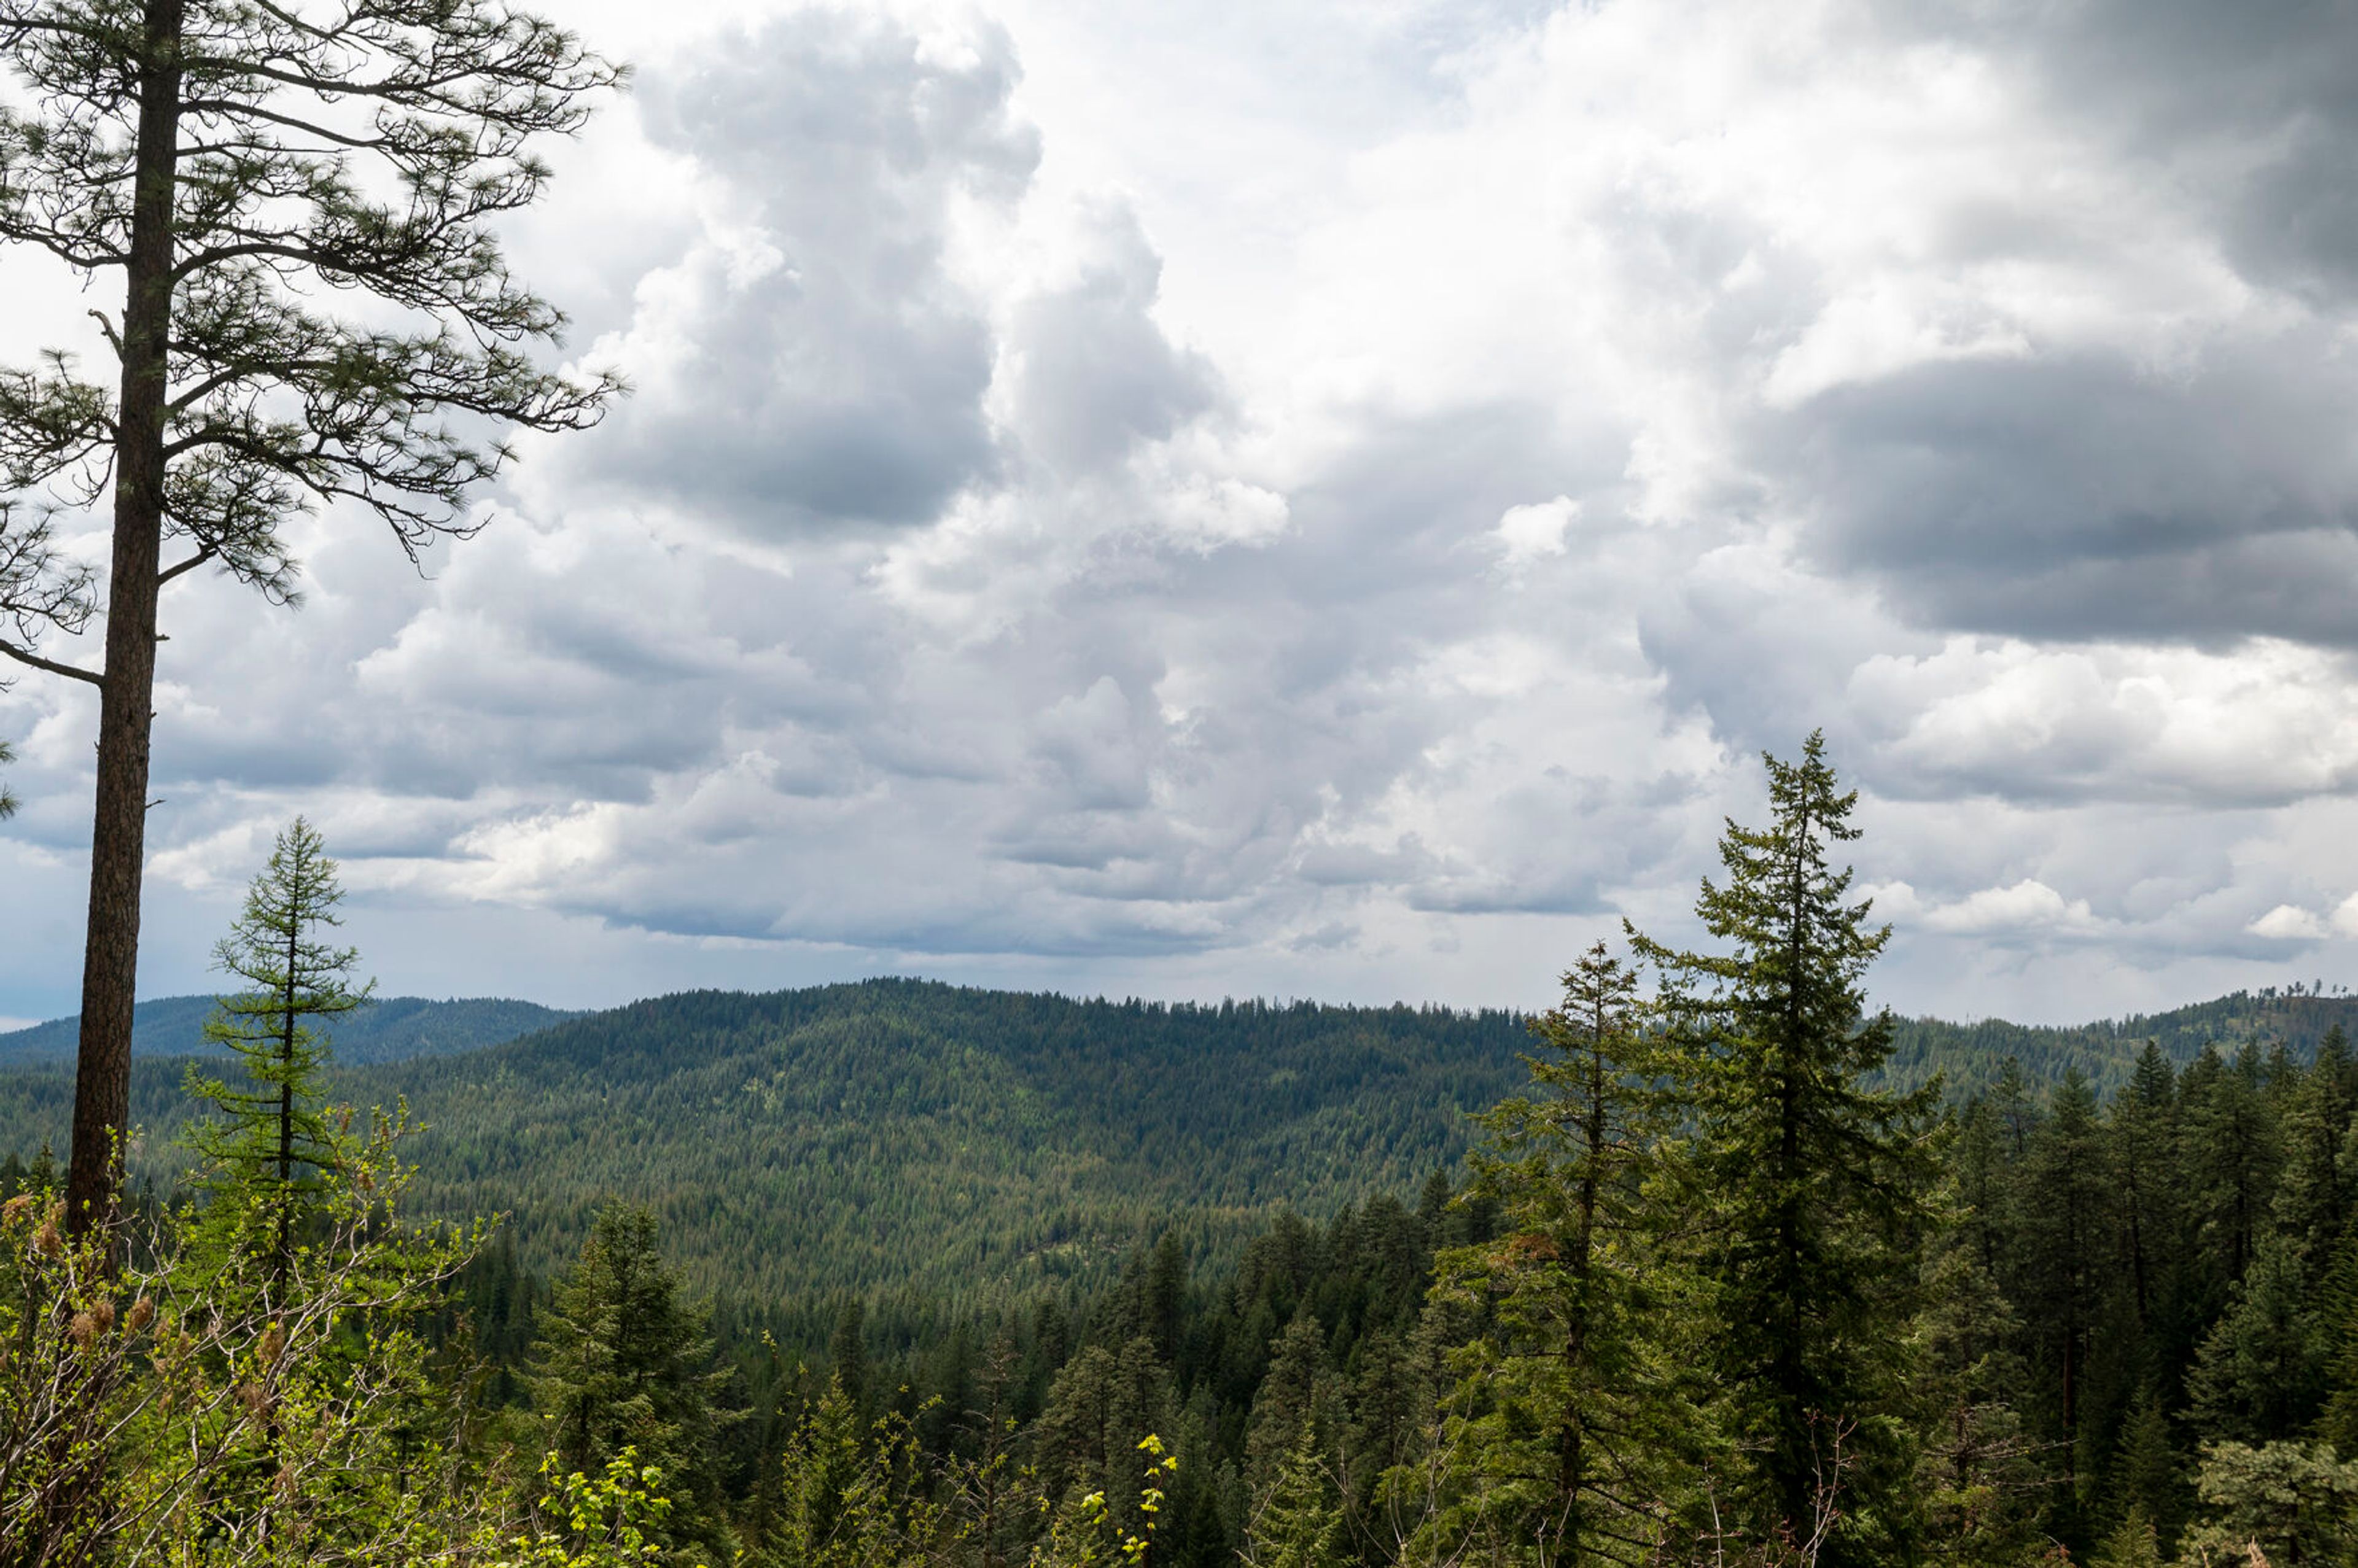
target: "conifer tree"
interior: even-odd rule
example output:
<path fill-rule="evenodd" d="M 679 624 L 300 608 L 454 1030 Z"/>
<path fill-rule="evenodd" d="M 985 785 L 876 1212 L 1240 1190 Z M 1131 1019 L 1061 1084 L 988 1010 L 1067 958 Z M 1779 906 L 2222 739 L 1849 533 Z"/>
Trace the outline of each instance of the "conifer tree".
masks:
<path fill-rule="evenodd" d="M 2205 1437 L 2262 1444 L 2298 1436 L 2315 1416 L 2323 1394 L 2323 1348 L 2296 1249 L 2289 1238 L 2270 1234 L 2262 1240 L 2251 1266 L 2232 1294 L 2228 1308 L 2203 1340 L 2188 1379 L 2191 1424 Z"/>
<path fill-rule="evenodd" d="M 2013 1164 L 2002 1136 L 2000 1117 L 1986 1095 L 1977 1095 L 1959 1111 L 1949 1152 L 1950 1178 L 1958 1209 L 1955 1219 L 1963 1244 L 1971 1249 L 1977 1271 L 1995 1282 L 2004 1267 L 2012 1264 Z"/>
<path fill-rule="evenodd" d="M 6 820 L 16 814 L 19 806 L 18 799 L 4 783 L 0 783 L 0 820 Z M 0 764 L 5 764 L 16 761 L 14 750 L 6 741 L 0 740 Z"/>
<path fill-rule="evenodd" d="M 2093 1568 L 2166 1568 L 2156 1524 L 2139 1509 L 2135 1509 L 2109 1536 L 2093 1561 Z"/>
<path fill-rule="evenodd" d="M 1272 1486 L 1255 1516 L 1242 1558 L 1248 1568 L 1344 1568 L 1351 1561 L 1344 1547 L 1345 1518 L 1339 1497 L 1314 1433 L 1305 1425 L 1301 1435 L 1282 1457 Z"/>
<path fill-rule="evenodd" d="M 1917 1481 L 1929 1527 L 1950 1560 L 1963 1568 L 2015 1568 L 2031 1555 L 2041 1501 L 2052 1488 L 2038 1462 L 2041 1445 L 2028 1439 L 2021 1414 L 2028 1373 L 2014 1347 L 2023 1324 L 1984 1260 L 1985 1250 L 1968 1217 L 1933 1238 L 1925 1269 L 1924 1300 L 1913 1334 L 1924 1351 L 1918 1392 L 1925 1412 Z M 1969 1116 L 1968 1124 L 1992 1130 L 1994 1119 Z M 1967 1147 L 1961 1139 L 1952 1156 Z"/>
<path fill-rule="evenodd" d="M 200 1181 L 211 1194 L 216 1235 L 244 1246 L 257 1239 L 266 1253 L 270 1295 L 283 1297 L 298 1236 L 342 1154 L 342 1134 L 324 1109 L 319 1076 L 331 1050 L 323 1025 L 366 1004 L 375 983 L 351 984 L 358 950 L 335 945 L 327 935 L 341 925 L 338 870 L 317 830 L 299 816 L 277 836 L 270 860 L 250 886 L 242 913 L 214 951 L 215 967 L 241 983 L 241 989 L 220 999 L 203 1031 L 208 1042 L 226 1047 L 245 1067 L 243 1085 L 189 1068 L 186 1086 L 190 1098 L 211 1108 L 218 1119 L 198 1123 L 189 1136 L 207 1168 Z"/>
<path fill-rule="evenodd" d="M 2182 1226 L 2177 1158 L 2176 1075 L 2157 1042 L 2148 1038 L 2140 1053 L 2128 1084 L 2114 1102 L 2106 1126 L 2128 1281 L 2138 1329 L 2148 1330 L 2160 1305 L 2160 1295 L 2177 1263 L 2175 1240 Z"/>
<path fill-rule="evenodd" d="M 1691 1306 L 1671 1246 L 1676 1168 L 1663 1146 L 1673 1113 L 1660 1082 L 1664 1068 L 1638 998 L 1639 976 L 1598 943 L 1562 977 L 1563 1002 L 1531 1025 L 1541 1048 L 1528 1057 L 1531 1092 L 1505 1100 L 1481 1119 L 1489 1142 L 1474 1156 L 1477 1189 L 1497 1202 L 1503 1237 L 1442 1256 L 1435 1290 L 1487 1305 L 1485 1330 L 1454 1355 L 1452 1500 L 1434 1523 L 1444 1537 L 1514 1540 L 1542 1565 L 1629 1562 L 1659 1537 L 1693 1417 L 1677 1385 L 1672 1318 Z"/>
<path fill-rule="evenodd" d="M 2342 1452 L 2358 1455 L 2358 1228 L 2342 1241 L 2317 1292 L 2318 1348 L 2325 1396 L 2315 1434 Z"/>
<path fill-rule="evenodd" d="M 2104 1154 L 2095 1098 L 2077 1065 L 2068 1068 L 2046 1119 L 2032 1136 L 2025 1179 L 2036 1200 L 2026 1206 L 2026 1263 L 2021 1303 L 2039 1324 L 2049 1396 L 2068 1456 L 2080 1433 L 2092 1339 L 2095 1332 L 2107 1240 L 2112 1233 L 2108 1211 L 2115 1190 Z"/>
<path fill-rule="evenodd" d="M 1056 1377 L 1036 1426 L 1036 1454 L 1046 1495 L 1051 1500 L 1093 1494 L 1101 1497 L 1107 1522 L 1118 1531 L 1144 1539 L 1148 1521 L 1140 1513 L 1136 1480 L 1140 1443 L 1174 1427 L 1171 1379 L 1146 1336 L 1136 1336 L 1114 1351 L 1099 1346 L 1086 1346 Z"/>
<path fill-rule="evenodd" d="M 2277 1226 L 2289 1235 L 2312 1279 L 2323 1271 L 2352 1217 L 2351 1182 L 2358 1173 L 2345 1169 L 2342 1158 L 2355 1110 L 2350 1094 L 2352 1061 L 2345 1035 L 2337 1023 L 2320 1041 L 2317 1056 L 2309 1069 L 2299 1072 L 2282 1114 L 2285 1164 L 2271 1204 Z"/>
<path fill-rule="evenodd" d="M 938 1549 L 943 1510 L 927 1494 L 930 1477 L 924 1473 L 918 1440 L 907 1421 L 893 1415 L 863 1431 L 856 1401 L 839 1380 L 831 1377 L 826 1391 L 794 1433 L 781 1460 L 783 1492 L 775 1526 L 752 1561 L 762 1568 L 882 1568 L 928 1562 Z"/>
<path fill-rule="evenodd" d="M 1318 1320 L 1304 1307 L 1281 1336 L 1255 1396 L 1247 1434 L 1245 1479 L 1253 1495 L 1264 1496 L 1275 1483 L 1288 1455 L 1306 1439 L 1321 1455 L 1331 1452 L 1336 1390 L 1326 1350 L 1326 1336 Z"/>
<path fill-rule="evenodd" d="M 2028 1158 L 2029 1141 L 2041 1119 L 2041 1112 L 2032 1095 L 2028 1078 L 2018 1056 L 2008 1055 L 2001 1065 L 1998 1076 L 1985 1098 L 1998 1122 L 2005 1141 L 2006 1157 L 2017 1162 Z"/>
<path fill-rule="evenodd" d="M 1866 1013 L 1862 981 L 1891 930 L 1868 924 L 1870 903 L 1848 900 L 1852 871 L 1833 869 L 1829 854 L 1861 835 L 1851 820 L 1857 792 L 1840 792 L 1821 734 L 1812 734 L 1798 762 L 1766 757 L 1773 818 L 1764 829 L 1728 823 L 1719 848 L 1726 881 L 1704 881 L 1695 911 L 1722 952 L 1680 952 L 1639 937 L 1639 951 L 1663 971 L 1665 1011 L 1691 1112 L 1698 1190 L 1709 1195 L 1713 1237 L 1704 1265 L 1719 1297 L 1719 1372 L 1750 1460 L 1756 1533 L 1807 1529 L 1840 1467 L 1849 1506 L 1823 1561 L 1858 1562 L 1874 1536 L 1903 1534 L 1909 1464 L 1900 1408 L 1904 1325 L 1914 1306 L 1916 1236 L 1926 1226 L 1932 1166 L 1928 1133 L 1938 1086 L 1905 1095 L 1866 1086 L 1891 1055 L 1891 1019 Z"/>
<path fill-rule="evenodd" d="M 840 1311 L 828 1344 L 828 1362 L 832 1379 L 842 1390 L 856 1414 L 865 1409 L 868 1390 L 868 1367 L 865 1342 L 865 1316 L 863 1304 L 856 1298 L 847 1303 Z"/>
<path fill-rule="evenodd" d="M 717 1438 L 740 1414 L 725 1404 L 730 1372 L 715 1368 L 706 1311 L 689 1301 L 656 1246 L 656 1219 L 644 1207 L 616 1202 L 600 1210 L 574 1268 L 552 1284 L 526 1383 L 534 1408 L 546 1422 L 548 1445 L 562 1470 L 592 1474 L 627 1448 L 661 1470 L 674 1497 L 695 1501 L 688 1521 L 708 1533 L 719 1530 Z"/>
<path fill-rule="evenodd" d="M 1175 1360 L 1188 1277 L 1188 1263 L 1185 1250 L 1175 1230 L 1166 1230 L 1157 1242 L 1141 1282 L 1140 1329 L 1152 1340 L 1157 1354 L 1166 1362 Z"/>
<path fill-rule="evenodd" d="M 2266 1087 L 2263 1055 L 2255 1045 L 2246 1044 L 2229 1064 L 2210 1045 L 2187 1072 L 2181 1119 L 2185 1174 L 2193 1200 L 2206 1277 L 2203 1281 L 2210 1302 L 2221 1302 L 2250 1265 L 2261 1237 L 2271 1226 L 2270 1198 L 2281 1162 L 2279 1127 Z"/>
<path fill-rule="evenodd" d="M 2158 1394 L 2149 1387 L 2138 1394 L 2123 1431 L 2112 1487 L 2115 1498 L 2126 1505 L 2129 1518 L 2141 1518 L 2167 1543 L 2173 1541 L 2186 1516 L 2186 1489 L 2183 1463 L 2171 1441 L 2169 1422 Z"/>

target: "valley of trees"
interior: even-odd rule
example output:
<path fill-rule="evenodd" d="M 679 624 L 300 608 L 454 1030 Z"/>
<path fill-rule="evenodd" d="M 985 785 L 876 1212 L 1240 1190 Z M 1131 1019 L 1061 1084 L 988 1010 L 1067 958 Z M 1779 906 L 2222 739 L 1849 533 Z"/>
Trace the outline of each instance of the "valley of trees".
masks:
<path fill-rule="evenodd" d="M 486 1116 L 438 1147 L 400 1102 L 362 1116 L 336 1108 L 362 1073 L 330 1076 L 328 1041 L 362 989 L 332 938 L 334 868 L 304 824 L 289 830 L 221 956 L 238 981 L 211 1028 L 230 1056 L 180 1065 L 193 1127 L 168 1145 L 179 1171 L 131 1205 L 118 1254 L 65 1231 L 58 1168 L 46 1152 L 0 1164 L 0 1523 L 15 1562 L 774 1564 L 815 1568 L 1476 1564 L 2348 1564 L 2357 1545 L 2358 1061 L 2343 1031 L 2174 1054 L 2151 1039 L 2102 1093 L 2081 1066 L 2004 1060 L 1960 1094 L 1895 1068 L 1898 1021 L 1866 1011 L 1863 981 L 1889 935 L 1847 891 L 1851 806 L 1814 737 L 1797 762 L 1770 762 L 1768 825 L 1730 828 L 1697 906 L 1707 944 L 1681 951 L 1637 934 L 1579 956 L 1458 1162 L 1370 1108 L 1483 1081 L 1499 1018 L 1297 1008 L 1192 1010 L 999 998 L 1007 1032 L 988 1046 L 948 1027 L 975 994 L 899 982 L 757 999 L 676 997 L 482 1052 L 421 1061 Z M 694 1215 L 816 1249 L 886 1227 L 860 1168 L 890 1169 L 893 1148 L 843 1141 L 861 1122 L 984 1138 L 940 1074 L 954 1066 L 1017 1101 L 1059 1092 L 1135 1140 L 1125 1178 L 1137 1204 L 1088 1215 L 1098 1267 L 1013 1271 L 959 1235 L 958 1194 L 939 1193 L 894 1244 L 928 1249 L 900 1273 L 805 1269 L 777 1293 L 728 1279 L 741 1255 L 692 1236 Z M 665 1033 L 688 1071 L 673 1186 L 596 1202 L 561 1249 L 512 1199 L 501 1224 L 448 1222 L 467 1182 L 646 1137 L 659 1065 L 633 1032 Z M 815 1232 L 775 1218 L 794 1193 L 732 1197 L 727 1162 L 760 1160 L 730 1129 L 771 1095 L 846 1179 L 803 1191 Z M 507 1164 L 479 1143 L 539 1052 L 594 1098 L 555 1108 Z M 1325 1217 L 1260 1206 L 1262 1182 L 1307 1159 Z M 871 1104 L 832 1103 L 826 1050 L 874 1065 Z M 2219 1003 L 2222 1017 L 2331 1001 L 2304 991 Z M 1081 1122 L 1047 1118 L 988 1146 L 994 1159 Z M 1190 1061 L 1199 1048 L 1243 1012 L 1242 1045 Z M 926 1182 L 962 1169 L 913 1149 Z"/>

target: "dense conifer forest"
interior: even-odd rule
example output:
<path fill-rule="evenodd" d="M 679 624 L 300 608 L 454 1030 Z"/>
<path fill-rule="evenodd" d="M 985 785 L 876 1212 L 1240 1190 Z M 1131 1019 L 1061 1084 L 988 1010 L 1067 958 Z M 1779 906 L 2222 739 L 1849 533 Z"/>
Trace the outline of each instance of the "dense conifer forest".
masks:
<path fill-rule="evenodd" d="M 1141 1233 L 1175 1227 L 1199 1259 L 1226 1261 L 1281 1208 L 1318 1219 L 1379 1194 L 1409 1194 L 1432 1171 L 1456 1167 L 1477 1131 L 1472 1119 L 1524 1078 L 1528 1018 L 1514 1012 L 1234 1002 L 1206 1007 L 1084 1000 L 890 979 L 763 995 L 687 993 L 576 1018 L 512 1000 L 382 1001 L 338 1022 L 324 1082 L 347 1104 L 409 1104 L 418 1121 L 419 1200 L 447 1217 L 503 1212 L 503 1242 L 544 1275 L 579 1249 L 599 1204 L 616 1195 L 649 1206 L 663 1222 L 667 1255 L 695 1287 L 724 1302 L 811 1302 L 845 1291 L 968 1298 L 1034 1284 L 1100 1282 Z M 2148 1041 L 2181 1067 L 2211 1045 L 2232 1055 L 2245 1044 L 2305 1064 L 2338 1022 L 2358 1025 L 2358 1000 L 2287 990 L 2240 994 L 2150 1017 L 2065 1029 L 1897 1020 L 1890 1063 L 1872 1078 L 1913 1088 L 1938 1076 L 1954 1104 L 2013 1080 L 2043 1098 L 2074 1067 L 2104 1096 L 2127 1083 Z M 135 1173 L 159 1191 L 171 1188 L 187 1163 L 175 1138 L 198 1108 L 184 1090 L 189 1064 L 160 1046 L 135 1068 Z M 62 1066 L 28 1049 L 29 1065 L 0 1067 L 0 1152 L 64 1147 L 71 1084 Z M 197 1045 L 211 998 L 142 1004 L 157 1041 Z M 0 1040 L 39 1038 L 70 1047 L 70 1030 L 57 1022 Z"/>

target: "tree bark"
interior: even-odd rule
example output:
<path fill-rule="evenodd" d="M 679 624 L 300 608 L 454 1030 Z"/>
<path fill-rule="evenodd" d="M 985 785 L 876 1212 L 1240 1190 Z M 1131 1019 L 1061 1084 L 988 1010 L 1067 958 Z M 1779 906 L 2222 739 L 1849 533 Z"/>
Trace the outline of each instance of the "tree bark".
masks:
<path fill-rule="evenodd" d="M 163 449 L 174 275 L 173 220 L 182 75 L 179 55 L 183 0 L 146 0 L 132 227 L 122 340 L 114 476 L 114 517 L 99 739 L 76 1096 L 68 1187 L 68 1223 L 78 1233 L 110 1222 L 116 1212 L 127 1126 L 132 1025 L 135 996 L 155 675 L 165 470 Z"/>

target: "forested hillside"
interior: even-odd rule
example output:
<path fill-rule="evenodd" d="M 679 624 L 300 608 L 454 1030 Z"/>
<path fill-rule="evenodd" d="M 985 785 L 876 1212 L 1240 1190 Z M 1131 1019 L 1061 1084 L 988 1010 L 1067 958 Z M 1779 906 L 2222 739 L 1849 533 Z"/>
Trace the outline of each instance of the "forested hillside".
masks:
<path fill-rule="evenodd" d="M 1203 1007 L 1085 1000 L 888 979 L 764 995 L 689 992 L 577 1018 L 519 1001 L 387 1000 L 336 1023 L 336 1095 L 361 1105 L 406 1100 L 422 1121 L 420 1198 L 442 1213 L 507 1213 L 509 1238 L 531 1269 L 546 1271 L 578 1245 L 597 1206 L 616 1195 L 652 1205 L 694 1284 L 734 1298 L 805 1300 L 845 1290 L 955 1289 L 967 1295 L 1101 1274 L 1147 1227 L 1175 1222 L 1218 1257 L 1280 1206 L 1320 1217 L 1377 1193 L 1404 1191 L 1463 1156 L 1475 1112 L 1511 1088 L 1531 1043 L 1517 1014 L 1244 1002 Z M 2303 1062 L 2335 1019 L 2358 1022 L 2358 999 L 2264 990 L 2148 1016 L 2069 1028 L 1901 1020 L 1887 1078 L 1909 1087 L 1941 1074 L 1957 1102 L 2001 1082 L 2013 1060 L 2028 1092 L 2044 1095 L 2075 1067 L 2099 1094 L 2124 1085 L 2147 1039 L 2182 1065 L 2209 1044 L 2279 1045 Z M 195 1039 L 211 998 L 143 1003 L 140 1038 L 155 1046 L 135 1073 L 135 1173 L 167 1189 L 186 1163 L 170 1141 L 190 1111 L 170 1044 Z M 0 1071 L 0 1152 L 63 1146 L 70 1099 L 65 1073 Z M 71 1059 L 70 1021 L 0 1039 L 37 1065 Z"/>
<path fill-rule="evenodd" d="M 2182 1067 L 2212 1044 L 2230 1052 L 2245 1044 L 2284 1047 L 2297 1062 L 2312 1060 L 2320 1040 L 2335 1026 L 2358 1036 L 2358 997 L 2326 994 L 2323 988 L 2297 987 L 2244 991 L 2156 1013 L 2072 1026 L 2020 1025 L 1995 1019 L 1962 1025 L 1927 1017 L 1898 1021 L 1887 1076 L 1909 1087 L 1941 1075 L 1955 1098 L 1993 1087 L 2013 1059 L 2031 1082 L 2051 1089 L 2075 1067 L 2098 1092 L 2109 1093 L 2128 1083 L 2145 1043 L 2154 1041 L 2168 1059 Z"/>
<path fill-rule="evenodd" d="M 457 999 L 438 1001 L 416 997 L 380 998 L 340 1021 L 335 1032 L 335 1053 L 344 1062 L 364 1064 L 461 1052 L 507 1041 L 578 1015 L 512 999 Z M 216 1006 L 212 996 L 179 996 L 140 1002 L 134 1011 L 134 1057 L 208 1054 L 202 1026 Z M 81 1020 L 70 1016 L 0 1034 L 0 1065 L 73 1062 Z"/>
<path fill-rule="evenodd" d="M 489 1051 L 336 1069 L 330 1092 L 362 1106 L 406 1099 L 428 1130 L 416 1141 L 421 1204 L 449 1215 L 501 1212 L 527 1265 L 546 1270 L 579 1245 L 596 1206 L 617 1195 L 650 1205 L 698 1287 L 771 1299 L 904 1285 L 976 1293 L 1105 1272 L 1150 1225 L 1180 1224 L 1218 1253 L 1287 1205 L 1322 1215 L 1377 1193 L 1407 1189 L 1462 1157 L 1478 1111 L 1517 1081 L 1528 1039 L 1511 1013 L 1243 1003 L 1176 1007 L 990 991 L 893 979 L 763 995 L 688 992 L 574 1020 Z M 0 1074 L 0 1149 L 62 1145 L 70 1090 L 62 1072 Z M 134 1116 L 149 1132 L 133 1164 L 161 1185 L 178 1173 L 168 1136 L 188 1116 L 178 1062 L 139 1064 Z"/>

